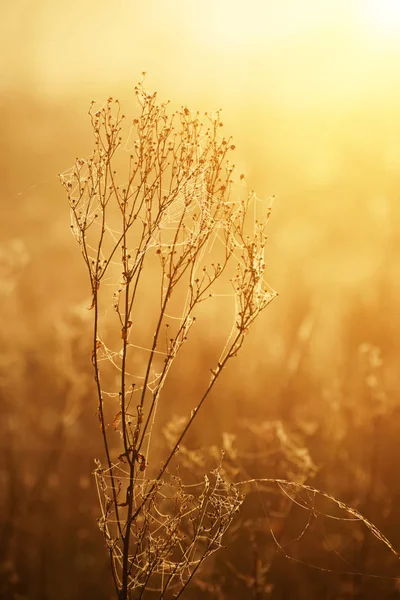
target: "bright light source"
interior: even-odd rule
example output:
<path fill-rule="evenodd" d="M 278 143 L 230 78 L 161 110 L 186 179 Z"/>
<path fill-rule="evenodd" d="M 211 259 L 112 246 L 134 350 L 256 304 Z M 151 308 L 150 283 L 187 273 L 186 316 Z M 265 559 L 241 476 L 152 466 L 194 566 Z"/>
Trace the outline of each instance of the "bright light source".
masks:
<path fill-rule="evenodd" d="M 400 40 L 400 0 L 364 0 L 360 5 L 359 9 L 362 13 L 362 17 L 366 25 L 371 32 L 376 33 L 382 36 L 391 36 L 398 35 Z"/>

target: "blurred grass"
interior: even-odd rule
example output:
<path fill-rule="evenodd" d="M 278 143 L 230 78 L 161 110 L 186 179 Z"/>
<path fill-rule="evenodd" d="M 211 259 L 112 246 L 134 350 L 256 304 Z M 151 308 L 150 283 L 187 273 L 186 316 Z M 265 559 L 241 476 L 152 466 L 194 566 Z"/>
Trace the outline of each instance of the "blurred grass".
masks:
<path fill-rule="evenodd" d="M 304 114 L 261 102 L 252 112 L 235 107 L 227 111 L 226 131 L 234 131 L 239 164 L 247 168 L 247 180 L 261 195 L 277 194 L 267 251 L 267 279 L 280 295 L 261 319 L 236 364 L 231 366 L 206 415 L 202 415 L 192 442 L 196 450 L 205 443 L 222 445 L 221 433 L 234 432 L 252 445 L 251 428 L 241 427 L 246 420 L 281 421 L 305 446 L 318 469 L 313 483 L 364 512 L 395 544 L 400 544 L 398 502 L 400 482 L 396 467 L 400 423 L 398 362 L 400 337 L 399 184 L 400 149 L 396 103 L 389 100 L 378 108 L 372 103 L 363 110 L 350 107 L 330 115 Z M 91 477 L 94 456 L 100 452 L 90 365 L 88 304 L 90 299 L 81 262 L 70 235 L 68 209 L 56 177 L 90 146 L 85 100 L 77 95 L 65 101 L 22 92 L 2 97 L 1 106 L 10 118 L 1 120 L 2 164 L 0 257 L 2 321 L 0 327 L 1 462 L 0 471 L 3 493 L 1 498 L 0 595 L 5 598 L 109 598 L 110 588 L 104 549 L 94 521 L 98 510 Z M 350 598 L 396 598 L 393 579 L 366 580 L 323 573 L 280 559 L 273 563 L 271 598 Z M 209 367 L 210 344 L 207 329 L 169 388 L 171 411 L 187 412 L 191 393 Z M 396 572 L 391 559 L 380 547 L 368 549 L 364 538 L 355 541 L 354 558 L 360 570 L 391 576 Z M 377 399 L 363 344 L 381 348 L 382 362 L 378 369 L 385 395 Z M 311 564 L 318 560 L 322 539 L 315 540 L 298 555 Z M 258 461 L 246 465 L 253 476 L 274 476 L 275 463 L 265 463 L 268 473 L 262 473 Z M 230 589 L 231 597 L 245 593 L 239 585 Z M 236 556 L 229 555 L 229 561 L 241 561 L 240 550 L 234 545 Z M 338 529 L 343 545 L 352 533 Z M 209 318 L 218 322 L 218 312 Z"/>

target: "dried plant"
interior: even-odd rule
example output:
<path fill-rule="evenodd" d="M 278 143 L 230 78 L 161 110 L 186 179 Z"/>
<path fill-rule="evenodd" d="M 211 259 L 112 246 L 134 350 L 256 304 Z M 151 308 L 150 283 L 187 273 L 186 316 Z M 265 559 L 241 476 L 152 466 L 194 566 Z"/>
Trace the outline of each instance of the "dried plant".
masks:
<path fill-rule="evenodd" d="M 220 467 L 209 474 L 200 485 L 187 486 L 170 470 L 175 456 L 179 460 L 179 446 L 227 364 L 239 352 L 250 326 L 276 295 L 264 282 L 265 229 L 272 207 L 248 191 L 240 175 L 242 196 L 232 199 L 234 165 L 228 158 L 235 148 L 231 139 L 220 136 L 222 124 L 219 111 L 203 118 L 184 107 L 175 113 L 145 90 L 143 82 L 134 89 L 140 112 L 125 132 L 125 120 L 118 101 L 111 98 L 98 111 L 93 103 L 89 112 L 96 145 L 91 157 L 77 160 L 73 168 L 59 176 L 67 193 L 72 215 L 72 231 L 79 244 L 90 279 L 94 328 L 92 357 L 98 402 L 97 412 L 105 450 L 105 465 L 97 460 L 96 479 L 102 510 L 99 524 L 109 550 L 112 572 L 119 599 L 140 598 L 151 590 L 160 597 L 179 597 L 203 560 L 221 546 L 221 539 L 242 501 L 238 490 L 223 479 Z M 233 316 L 219 359 L 211 370 L 211 378 L 188 413 L 188 417 L 158 468 L 149 459 L 161 394 L 171 368 L 195 324 L 200 305 L 216 294 L 233 297 Z"/>

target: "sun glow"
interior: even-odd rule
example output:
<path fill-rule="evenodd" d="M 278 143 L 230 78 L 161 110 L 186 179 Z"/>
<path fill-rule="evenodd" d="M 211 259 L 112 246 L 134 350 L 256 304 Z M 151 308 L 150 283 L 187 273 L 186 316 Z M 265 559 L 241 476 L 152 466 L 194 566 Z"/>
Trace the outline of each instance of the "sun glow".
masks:
<path fill-rule="evenodd" d="M 271 4 L 263 0 L 249 0 L 243 3 L 236 0 L 202 0 L 202 11 L 192 21 L 197 33 L 206 44 L 225 49 L 228 53 L 247 47 L 274 44 L 278 40 L 303 33 L 314 28 L 328 20 L 327 12 L 315 5 L 314 0 L 310 3 L 286 2 L 277 3 L 275 8 L 271 8 Z"/>
<path fill-rule="evenodd" d="M 382 36 L 388 36 L 392 37 L 398 35 L 400 40 L 400 0 L 364 0 L 360 6 L 365 24 L 371 32 L 376 33 Z"/>

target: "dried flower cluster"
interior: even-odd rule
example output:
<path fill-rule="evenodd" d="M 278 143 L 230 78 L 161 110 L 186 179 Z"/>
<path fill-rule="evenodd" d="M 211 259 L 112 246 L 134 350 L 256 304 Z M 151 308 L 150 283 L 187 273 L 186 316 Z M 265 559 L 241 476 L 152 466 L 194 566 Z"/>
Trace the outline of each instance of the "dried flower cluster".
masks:
<path fill-rule="evenodd" d="M 191 495 L 169 474 L 168 467 L 181 442 L 226 364 L 239 350 L 250 325 L 276 294 L 264 282 L 265 228 L 271 211 L 242 185 L 246 198 L 232 200 L 234 164 L 228 158 L 235 148 L 231 139 L 220 136 L 222 124 L 219 112 L 201 118 L 184 107 L 172 113 L 167 103 L 158 103 L 156 94 L 149 94 L 141 83 L 134 89 L 140 111 L 124 135 L 125 120 L 118 101 L 111 98 L 98 110 L 92 105 L 89 112 L 95 140 L 95 150 L 89 158 L 77 160 L 74 167 L 59 177 L 67 192 L 72 214 L 72 231 L 80 246 L 90 279 L 94 327 L 92 356 L 98 400 L 97 411 L 105 449 L 106 465 L 97 464 L 96 474 L 102 513 L 99 523 L 109 550 L 114 580 L 120 598 L 141 597 L 145 589 L 159 589 L 161 597 L 182 590 L 204 558 L 220 546 L 222 536 L 240 504 L 240 495 L 215 472 Z M 196 321 L 196 308 L 213 295 L 217 285 L 230 292 L 234 301 L 233 324 L 217 363 L 211 370 L 211 378 L 162 464 L 153 474 L 149 461 L 151 438 L 161 393 L 170 369 Z"/>

